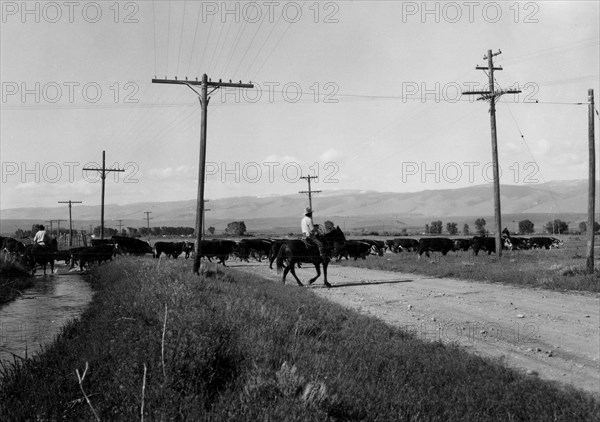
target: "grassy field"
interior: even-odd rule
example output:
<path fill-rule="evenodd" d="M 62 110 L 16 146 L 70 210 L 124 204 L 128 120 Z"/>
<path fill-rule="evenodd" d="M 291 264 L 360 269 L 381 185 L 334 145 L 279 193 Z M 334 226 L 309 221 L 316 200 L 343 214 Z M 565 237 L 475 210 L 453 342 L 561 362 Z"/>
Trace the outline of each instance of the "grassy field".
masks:
<path fill-rule="evenodd" d="M 286 286 L 229 269 L 199 278 L 191 275 L 191 261 L 156 261 L 146 258 L 124 258 L 93 270 L 89 277 L 96 293 L 89 307 L 79 320 L 70 323 L 42 355 L 0 367 L 0 420 L 210 420 L 219 421 L 274 420 L 297 421 L 402 420 L 502 421 L 521 420 L 591 421 L 600 418 L 600 403 L 590 395 L 524 375 L 502 367 L 501 363 L 469 355 L 458 347 L 420 341 L 373 318 L 362 316 L 318 298 L 309 290 Z"/>
<path fill-rule="evenodd" d="M 342 260 L 337 264 L 390 271 L 423 274 L 435 277 L 447 277 L 516 285 L 524 287 L 536 287 L 554 290 L 568 290 L 600 293 L 600 270 L 597 262 L 595 274 L 586 274 L 584 270 L 586 265 L 586 240 L 581 236 L 563 236 L 564 245 L 560 248 L 547 250 L 543 249 L 516 251 L 504 250 L 501 260 L 494 254 L 488 256 L 486 251 L 481 251 L 477 257 L 470 251 L 449 252 L 445 257 L 438 252 L 432 253 L 429 259 L 424 253 L 419 261 L 415 252 L 403 252 L 399 254 L 387 253 L 382 257 L 372 255 L 363 260 L 350 261 Z M 596 250 L 596 258 L 600 258 L 600 250 Z"/>

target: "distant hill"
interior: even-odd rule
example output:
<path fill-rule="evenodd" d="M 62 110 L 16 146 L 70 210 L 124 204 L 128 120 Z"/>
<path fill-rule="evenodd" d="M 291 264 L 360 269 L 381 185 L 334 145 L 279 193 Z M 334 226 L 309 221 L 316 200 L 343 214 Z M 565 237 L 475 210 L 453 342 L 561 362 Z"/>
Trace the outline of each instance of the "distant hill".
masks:
<path fill-rule="evenodd" d="M 456 189 L 434 190 L 406 193 L 347 190 L 341 191 L 324 191 L 313 196 L 316 221 L 331 219 L 335 222 L 344 221 L 354 227 L 375 227 L 399 230 L 404 227 L 416 226 L 438 219 L 444 222 L 455 221 L 460 224 L 462 220 L 472 225 L 474 218 L 491 216 L 493 222 L 493 186 L 489 184 Z M 532 214 L 544 223 L 552 218 L 571 219 L 575 226 L 587 210 L 587 180 L 553 181 L 547 183 L 517 186 L 501 185 L 501 204 L 505 225 L 510 226 L 513 220 L 519 221 Z M 272 227 L 295 229 L 307 203 L 306 195 L 293 194 L 258 197 L 239 197 L 210 200 L 206 207 L 211 209 L 206 213 L 207 225 L 220 226 L 235 220 L 244 220 L 249 229 L 254 225 L 265 229 Z M 151 226 L 195 226 L 196 200 L 169 202 L 150 202 L 121 205 L 111 204 L 105 206 L 105 220 L 107 226 L 116 227 L 116 219 L 124 220 L 123 226 L 140 227 L 146 224 L 144 212 L 151 211 Z M 0 232 L 15 231 L 7 226 L 8 220 L 17 221 L 64 219 L 67 214 L 66 207 L 4 209 L 0 211 Z M 72 209 L 76 228 L 88 222 L 98 224 L 100 212 L 99 206 L 78 205 Z"/>

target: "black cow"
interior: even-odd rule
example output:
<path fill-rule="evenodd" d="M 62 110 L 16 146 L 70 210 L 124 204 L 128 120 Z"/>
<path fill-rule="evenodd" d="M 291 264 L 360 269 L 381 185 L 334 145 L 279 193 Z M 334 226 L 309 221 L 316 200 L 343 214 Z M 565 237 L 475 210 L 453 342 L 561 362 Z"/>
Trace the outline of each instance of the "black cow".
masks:
<path fill-rule="evenodd" d="M 250 256 L 254 257 L 257 261 L 261 262 L 262 257 L 268 257 L 270 254 L 271 248 L 273 241 L 266 239 L 241 239 L 238 243 L 234 251 L 235 255 L 241 259 L 247 262 Z"/>
<path fill-rule="evenodd" d="M 24 243 L 21 242 L 11 237 L 7 237 L 2 239 L 3 241 L 0 250 L 5 250 L 10 253 L 16 255 L 23 255 L 26 249 Z"/>
<path fill-rule="evenodd" d="M 186 240 L 184 247 L 183 246 L 183 251 L 185 254 L 185 259 L 188 259 L 190 256 L 190 254 L 194 253 L 195 243 L 193 242 L 187 242 Z"/>
<path fill-rule="evenodd" d="M 201 258 L 204 257 L 208 258 L 209 262 L 214 257 L 218 258 L 219 262 L 226 266 L 225 262 L 228 258 L 233 252 L 237 245 L 235 241 L 229 240 L 202 240 L 201 245 Z"/>
<path fill-rule="evenodd" d="M 448 238 L 420 238 L 419 241 L 419 246 L 417 251 L 419 259 L 424 252 L 428 258 L 429 256 L 429 252 L 440 251 L 444 256 L 450 251 L 455 250 L 455 245 L 454 241 Z"/>
<path fill-rule="evenodd" d="M 349 256 L 355 260 L 359 258 L 366 259 L 366 256 L 369 255 L 371 249 L 371 245 L 366 242 L 355 240 L 347 240 L 342 246 L 336 247 L 334 255 L 337 257 L 337 261 L 339 261 L 343 255 L 347 260 Z"/>
<path fill-rule="evenodd" d="M 542 248 L 549 249 L 552 247 L 557 248 L 562 246 L 563 242 L 557 238 L 549 237 L 532 237 L 528 239 L 532 248 Z"/>
<path fill-rule="evenodd" d="M 375 240 L 367 239 L 360 239 L 361 243 L 362 242 L 368 243 L 371 247 L 370 252 L 374 255 L 382 256 L 384 255 L 385 245 L 384 241 Z"/>
<path fill-rule="evenodd" d="M 458 250 L 467 251 L 472 247 L 472 239 L 456 239 L 454 240 L 455 246 L 455 250 L 458 251 Z"/>
<path fill-rule="evenodd" d="M 87 264 L 97 262 L 99 266 L 103 262 L 112 261 L 113 254 L 115 253 L 116 246 L 111 244 L 102 244 L 94 246 L 74 248 L 70 249 L 71 257 L 71 269 L 74 268 L 75 262 L 78 262 L 80 270 L 83 271 L 83 267 Z"/>
<path fill-rule="evenodd" d="M 389 250 L 395 253 L 400 253 L 404 250 L 409 251 L 417 251 L 419 248 L 419 243 L 416 239 L 408 238 L 394 238 L 386 241 L 386 246 L 387 244 Z"/>
<path fill-rule="evenodd" d="M 159 258 L 163 252 L 166 256 L 170 256 L 175 259 L 184 252 L 184 248 L 186 248 L 187 242 L 156 242 L 154 246 L 154 258 Z"/>
<path fill-rule="evenodd" d="M 113 243 L 118 245 L 120 250 L 124 253 L 140 256 L 144 255 L 148 253 L 153 254 L 153 250 L 149 243 L 145 241 L 139 239 L 123 236 L 118 236 L 114 235 L 111 239 Z"/>
<path fill-rule="evenodd" d="M 488 251 L 488 255 L 491 255 L 492 252 L 496 253 L 496 241 L 495 237 L 480 236 L 476 236 L 472 238 L 472 248 L 475 255 L 477 256 L 480 250 Z"/>
<path fill-rule="evenodd" d="M 531 245 L 530 244 L 529 239 L 518 237 L 508 237 L 504 239 L 504 247 L 509 250 L 523 250 L 530 249 Z"/>

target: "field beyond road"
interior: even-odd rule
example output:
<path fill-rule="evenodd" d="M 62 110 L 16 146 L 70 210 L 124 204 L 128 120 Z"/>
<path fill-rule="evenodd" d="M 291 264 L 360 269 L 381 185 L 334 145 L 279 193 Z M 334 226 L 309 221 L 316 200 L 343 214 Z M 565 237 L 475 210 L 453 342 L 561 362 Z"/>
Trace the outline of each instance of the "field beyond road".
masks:
<path fill-rule="evenodd" d="M 364 316 L 316 296 L 315 292 L 337 292 L 345 289 L 306 289 L 227 269 L 215 273 L 210 265 L 203 278 L 191 275 L 191 261 L 126 257 L 94 269 L 89 276 L 95 291 L 92 303 L 79 320 L 70 323 L 44 353 L 26 361 L 0 367 L 0 420 L 139 420 L 143 414 L 146 420 L 284 420 L 288 421 L 419 420 L 488 421 L 524 420 L 593 421 L 600 417 L 600 402 L 592 394 L 516 372 L 493 360 L 475 356 L 450 343 L 421 341 L 416 334 L 406 333 L 369 316 Z"/>

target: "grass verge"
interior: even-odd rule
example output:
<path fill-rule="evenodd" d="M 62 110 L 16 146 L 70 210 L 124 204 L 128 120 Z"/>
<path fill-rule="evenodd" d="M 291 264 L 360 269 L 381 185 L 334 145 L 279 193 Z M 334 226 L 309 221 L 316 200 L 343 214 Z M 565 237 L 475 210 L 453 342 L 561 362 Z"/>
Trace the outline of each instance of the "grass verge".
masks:
<path fill-rule="evenodd" d="M 438 252 L 431 253 L 430 259 L 424 253 L 419 261 L 415 252 L 403 252 L 399 254 L 387 253 L 382 257 L 372 255 L 363 260 L 342 260 L 337 264 L 379 270 L 422 274 L 434 277 L 445 277 L 514 285 L 561 291 L 574 291 L 600 293 L 600 270 L 597 266 L 594 274 L 586 274 L 585 238 L 577 237 L 564 237 L 564 246 L 559 249 L 543 250 L 503 251 L 503 256 L 499 259 L 495 254 L 489 255 L 482 250 L 477 257 L 470 251 L 449 252 L 445 257 Z"/>
<path fill-rule="evenodd" d="M 191 263 L 178 261 L 151 261 L 147 259 L 124 259 L 97 268 L 89 277 L 96 291 L 92 303 L 80 319 L 69 324 L 44 353 L 29 360 L 0 367 L 0 420 L 231 420 L 342 421 L 355 420 L 460 420 L 477 421 L 538 420 L 589 421 L 600 418 L 600 402 L 589 394 L 523 375 L 503 367 L 501 363 L 470 355 L 458 347 L 420 341 L 371 317 L 361 316 L 319 298 L 306 289 L 285 286 L 233 270 L 208 274 L 202 278 L 191 276 Z"/>

